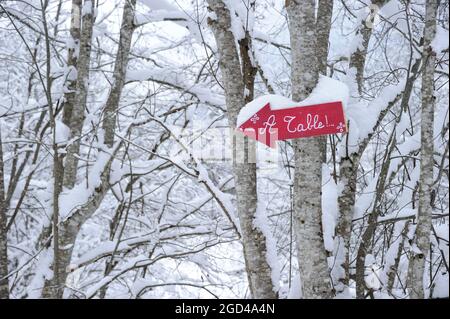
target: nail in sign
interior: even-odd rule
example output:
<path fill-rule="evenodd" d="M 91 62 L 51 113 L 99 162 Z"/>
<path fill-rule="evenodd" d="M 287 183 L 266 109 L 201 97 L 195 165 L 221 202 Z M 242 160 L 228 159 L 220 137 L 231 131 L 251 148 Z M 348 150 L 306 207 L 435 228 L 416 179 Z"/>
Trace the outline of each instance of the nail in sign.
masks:
<path fill-rule="evenodd" d="M 275 141 L 324 135 L 340 133 L 346 133 L 347 129 L 345 117 L 343 110 L 342 102 L 325 103 L 308 106 L 304 106 L 275 110 L 271 109 L 269 102 L 261 109 L 238 128 L 247 136 L 265 144 L 271 147 L 275 147 Z"/>

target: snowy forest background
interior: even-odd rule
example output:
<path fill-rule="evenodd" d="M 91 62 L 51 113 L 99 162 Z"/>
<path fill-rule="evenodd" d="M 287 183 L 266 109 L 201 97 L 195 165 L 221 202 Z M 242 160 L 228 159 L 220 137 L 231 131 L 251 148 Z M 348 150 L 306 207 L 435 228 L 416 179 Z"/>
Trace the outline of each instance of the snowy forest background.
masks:
<path fill-rule="evenodd" d="M 0 298 L 410 298 L 440 298 L 449 296 L 449 124 L 448 57 L 449 1 L 439 0 L 301 0 L 0 0 Z M 279 142 L 276 151 L 250 142 L 245 146 L 250 158 L 257 148 L 258 161 L 237 162 L 229 157 L 203 157 L 204 150 L 232 154 L 233 145 L 216 134 L 235 127 L 238 111 L 255 97 L 274 93 L 300 102 L 315 89 L 320 73 L 345 84 L 349 97 L 344 103 L 350 133 Z"/>

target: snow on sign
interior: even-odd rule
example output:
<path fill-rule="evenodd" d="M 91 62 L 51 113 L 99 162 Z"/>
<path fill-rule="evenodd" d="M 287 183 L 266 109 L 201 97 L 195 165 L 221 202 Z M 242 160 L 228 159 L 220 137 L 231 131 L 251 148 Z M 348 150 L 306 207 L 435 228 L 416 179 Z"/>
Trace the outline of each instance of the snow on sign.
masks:
<path fill-rule="evenodd" d="M 291 107 L 283 109 L 273 109 L 270 103 L 268 103 L 238 127 L 245 135 L 274 148 L 277 140 L 282 140 L 348 132 L 347 131 L 346 122 L 341 101 L 305 106 Z"/>

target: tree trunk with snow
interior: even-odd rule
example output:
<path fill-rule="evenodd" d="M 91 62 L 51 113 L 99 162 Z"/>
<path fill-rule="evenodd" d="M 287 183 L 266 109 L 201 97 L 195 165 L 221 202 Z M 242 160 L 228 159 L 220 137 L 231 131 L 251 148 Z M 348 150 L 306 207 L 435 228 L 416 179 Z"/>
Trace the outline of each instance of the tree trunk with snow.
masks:
<path fill-rule="evenodd" d="M 417 299 L 424 299 L 424 280 L 425 261 L 429 254 L 430 239 L 432 224 L 432 200 L 431 200 L 433 189 L 433 168 L 434 160 L 433 156 L 434 142 L 433 134 L 434 124 L 434 106 L 435 102 L 434 91 L 434 78 L 436 55 L 431 45 L 436 33 L 436 18 L 438 6 L 438 0 L 431 0 L 426 2 L 426 7 L 423 52 L 424 69 L 422 77 L 422 84 L 421 137 L 421 150 L 418 211 L 417 222 L 414 239 L 413 238 L 408 275 L 408 283 L 410 298 Z"/>
<path fill-rule="evenodd" d="M 9 287 L 7 275 L 8 275 L 8 265 L 7 242 L 7 221 L 6 208 L 5 197 L 4 172 L 3 149 L 1 130 L 0 133 L 0 299 L 9 299 Z"/>
<path fill-rule="evenodd" d="M 329 39 L 332 21 L 333 5 L 334 1 L 324 0 L 319 0 L 318 7 L 317 19 L 316 23 L 317 49 L 317 54 L 319 67 L 318 68 L 318 72 L 323 75 L 327 75 L 327 63 L 329 44 Z"/>
<path fill-rule="evenodd" d="M 106 103 L 103 121 L 104 141 L 105 145 L 111 148 L 114 143 L 114 138 L 116 123 L 116 116 L 122 91 L 124 86 L 128 62 L 128 58 L 131 47 L 132 36 L 136 27 L 134 20 L 134 12 L 136 4 L 136 0 L 131 0 L 125 3 L 122 22 L 122 26 L 120 32 L 119 45 L 116 58 L 116 62 L 114 68 L 114 79 L 115 79 Z M 105 265 L 105 275 L 108 275 L 112 271 L 114 263 L 112 259 Z M 107 287 L 103 287 L 100 292 L 100 298 L 103 299 L 106 293 Z"/>
<path fill-rule="evenodd" d="M 233 168 L 237 200 L 237 210 L 239 218 L 248 280 L 252 297 L 257 299 L 268 298 L 276 298 L 271 277 L 271 269 L 266 258 L 266 240 L 262 232 L 253 225 L 257 207 L 256 163 L 251 160 L 255 158 L 255 148 L 254 143 L 249 143 L 246 137 L 238 136 L 244 140 L 243 149 L 238 149 L 233 142 L 233 154 L 237 154 L 233 161 Z M 215 13 L 216 19 L 209 18 L 208 22 L 214 33 L 220 57 L 220 67 L 226 99 L 228 120 L 231 128 L 235 128 L 238 113 L 245 103 L 244 91 L 249 82 L 244 83 L 244 81 L 234 36 L 231 30 L 231 18 L 229 10 L 222 0 L 208 0 L 209 9 Z M 243 72 L 253 72 L 248 67 Z M 240 44 L 245 45 L 242 40 Z"/>
<path fill-rule="evenodd" d="M 76 182 L 81 135 L 84 121 L 89 82 L 89 71 L 92 37 L 93 27 L 95 18 L 94 13 L 95 1 L 88 0 L 84 3 L 82 11 L 82 29 L 79 44 L 79 53 L 77 63 L 77 75 L 75 95 L 73 104 L 68 104 L 67 107 L 71 106 L 70 117 L 65 119 L 67 121 L 70 131 L 70 137 L 71 141 L 67 148 L 67 154 L 64 163 L 64 176 L 63 183 L 64 187 L 72 189 Z M 77 14 L 77 10 L 73 10 L 73 14 Z M 69 112 L 66 107 L 66 113 Z"/>
<path fill-rule="evenodd" d="M 387 290 L 389 294 L 392 294 L 392 290 L 393 290 L 396 278 L 397 277 L 399 276 L 398 273 L 400 263 L 402 254 L 403 253 L 404 245 L 406 239 L 410 224 L 410 221 L 406 221 L 404 225 L 402 231 L 400 235 L 399 242 L 396 253 L 393 265 L 389 267 L 387 274 Z"/>
<path fill-rule="evenodd" d="M 318 70 L 319 74 L 326 76 L 327 74 L 327 63 L 329 44 L 329 39 L 332 21 L 333 5 L 334 1 L 324 0 L 319 0 L 316 24 L 316 36 L 317 40 L 316 45 L 317 46 Z M 327 136 L 316 137 L 321 140 L 322 147 L 323 149 L 322 153 L 322 157 L 323 163 L 326 163 L 326 159 L 327 151 L 326 153 L 327 143 Z"/>
<path fill-rule="evenodd" d="M 70 45 L 68 45 L 67 71 L 66 80 L 66 91 L 64 95 L 63 116 L 63 123 L 69 127 L 75 100 L 77 77 L 77 63 L 78 57 L 77 48 L 80 44 L 81 16 L 81 10 L 82 0 L 72 0 L 70 35 L 71 37 Z"/>
<path fill-rule="evenodd" d="M 367 226 L 361 237 L 361 242 L 357 252 L 356 265 L 356 274 L 355 278 L 356 282 L 356 290 L 357 298 L 364 298 L 365 294 L 365 260 L 367 255 L 371 250 L 373 245 L 372 241 L 377 227 L 378 216 L 381 214 L 379 206 L 386 190 L 385 186 L 389 173 L 390 158 L 393 151 L 397 144 L 397 135 L 396 133 L 397 127 L 402 117 L 401 113 L 397 118 L 388 144 L 389 146 L 385 154 L 385 158 L 378 178 L 374 205 L 367 222 Z M 405 87 L 402 93 L 402 100 L 400 106 L 400 112 L 406 112 L 412 93 L 415 80 L 418 78 L 419 67 L 421 63 L 420 57 L 411 67 L 409 74 L 410 75 L 406 82 Z M 367 137 L 361 144 L 360 146 L 359 157 L 363 152 L 371 137 Z M 380 123 L 383 116 L 382 113 L 379 121 Z M 395 99 L 391 104 L 391 105 L 395 104 Z M 373 128 L 374 133 L 377 128 Z"/>
<path fill-rule="evenodd" d="M 360 21 L 360 26 L 356 32 L 357 40 L 359 44 L 356 49 L 352 54 L 350 58 L 350 67 L 355 68 L 354 72 L 359 95 L 363 94 L 364 86 L 364 71 L 366 63 L 367 55 L 368 48 L 372 33 L 374 19 L 377 13 L 378 9 L 388 2 L 388 0 L 375 0 L 371 2 L 374 7 L 369 8 L 370 12 L 369 13 L 364 20 Z"/>
<path fill-rule="evenodd" d="M 54 260 L 54 270 L 61 285 L 64 286 L 67 276 L 71 270 L 70 263 L 73 249 L 77 235 L 83 224 L 97 209 L 100 205 L 109 188 L 109 172 L 114 153 L 113 153 L 101 174 L 100 179 L 101 183 L 95 190 L 86 203 L 74 211 L 70 217 L 65 220 L 59 222 L 58 229 L 58 258 Z M 125 81 L 126 72 L 131 44 L 132 35 L 135 29 L 134 20 L 134 15 L 136 0 L 125 1 L 118 48 L 113 76 L 113 86 L 107 100 L 105 107 L 105 113 L 102 125 L 105 132 L 105 142 L 107 146 L 112 147 L 114 138 L 115 124 L 115 116 L 118 106 Z M 78 104 L 79 112 L 75 112 L 75 108 L 70 120 L 71 131 L 80 134 L 84 118 L 84 110 L 86 102 L 87 87 L 85 82 L 83 89 L 85 93 L 77 97 L 77 101 L 82 98 L 82 108 Z M 49 289 L 54 283 L 50 280 L 44 290 L 44 296 L 51 298 L 62 298 L 64 293 L 64 287 L 53 287 L 53 289 Z M 76 166 L 75 167 L 75 172 L 70 171 L 65 177 L 66 187 L 74 186 L 76 179 Z M 89 71 L 88 68 L 90 54 L 86 53 L 87 61 L 82 60 L 80 54 L 79 65 L 84 61 L 83 65 L 86 67 L 86 72 L 81 73 L 82 77 L 78 79 L 78 84 L 83 79 L 87 79 Z M 92 25 L 93 21 L 89 21 L 88 25 L 91 29 L 90 33 L 86 33 L 86 37 L 90 39 L 92 35 Z M 69 163 L 76 165 L 73 161 Z M 86 47 L 91 45 L 86 43 Z M 75 152 L 72 155 L 76 156 Z"/>
<path fill-rule="evenodd" d="M 395 134 L 395 129 L 394 129 L 388 142 L 388 149 L 385 154 L 383 162 L 380 171 L 375 191 L 375 200 L 368 217 L 367 226 L 361 237 L 361 242 L 358 248 L 356 260 L 356 272 L 355 276 L 356 286 L 356 297 L 359 299 L 365 299 L 366 279 L 366 256 L 372 252 L 373 244 L 372 237 L 374 236 L 377 225 L 377 221 L 378 217 L 381 213 L 381 201 L 386 189 L 386 180 L 388 176 L 391 159 L 391 155 L 396 145 Z"/>
<path fill-rule="evenodd" d="M 322 164 L 324 148 L 320 138 L 297 139 L 294 144 L 295 160 L 294 191 L 294 231 L 296 238 L 303 297 L 316 299 L 329 298 L 333 296 L 329 275 L 326 252 L 323 239 L 321 197 L 322 169 Z M 318 64 L 316 47 L 315 1 L 309 0 L 300 2 L 291 0 L 286 3 L 288 13 L 292 55 L 292 67 L 291 76 L 293 100 L 299 101 L 307 98 L 318 82 Z"/>
<path fill-rule="evenodd" d="M 338 197 L 339 216 L 336 228 L 334 257 L 336 261 L 336 269 L 333 276 L 336 281 L 335 286 L 337 293 L 343 292 L 349 284 L 350 276 L 350 258 L 349 254 L 352 225 L 356 195 L 357 175 L 360 158 L 365 148 L 365 141 L 356 153 L 346 151 L 344 156 L 340 157 L 339 168 L 339 183 L 342 189 Z M 361 21 L 355 35 L 356 39 L 359 43 L 355 51 L 351 53 L 349 62 L 350 74 L 354 74 L 358 92 L 354 92 L 359 96 L 362 94 L 364 85 L 364 72 L 367 56 L 367 52 L 372 32 L 372 26 L 369 20 L 372 17 L 369 15 L 365 20 Z M 388 1 L 384 0 L 373 1 L 373 5 L 382 6 Z M 348 129 L 352 131 L 352 123 L 348 123 Z M 343 138 L 348 138 L 348 135 Z"/>
<path fill-rule="evenodd" d="M 136 4 L 136 0 L 130 0 L 125 2 L 121 27 L 120 32 L 119 44 L 113 73 L 114 81 L 105 106 L 103 122 L 102 122 L 104 133 L 104 142 L 108 147 L 112 147 L 114 140 L 114 133 L 116 125 L 116 115 L 121 95 L 125 82 L 126 73 L 128 62 L 128 58 L 131 46 L 132 36 L 136 27 L 134 23 L 134 12 Z"/>
<path fill-rule="evenodd" d="M 342 192 L 339 194 L 338 199 L 339 215 L 335 233 L 335 248 L 334 255 L 336 262 L 336 266 L 338 270 L 335 277 L 336 283 L 336 290 L 338 293 L 344 291 L 349 284 L 350 272 L 349 274 L 350 262 L 349 257 L 351 230 L 352 230 L 352 221 L 354 213 L 354 209 L 356 194 L 357 174 L 360 156 L 354 153 L 341 159 L 339 170 L 339 182 L 342 186 Z"/>
<path fill-rule="evenodd" d="M 69 67 L 70 68 L 69 77 L 74 72 L 77 76 L 76 80 L 69 81 L 69 87 L 75 88 L 75 96 L 66 96 L 67 100 L 63 114 L 63 121 L 68 124 L 70 131 L 70 137 L 71 141 L 67 148 L 67 155 L 62 165 L 62 158 L 55 158 L 54 163 L 54 197 L 54 210 L 52 218 L 53 229 L 52 233 L 53 237 L 53 263 L 52 265 L 53 275 L 52 279 L 45 281 L 45 285 L 43 289 L 43 296 L 46 298 L 62 298 L 67 275 L 66 268 L 70 261 L 75 238 L 78 232 L 77 226 L 73 225 L 68 226 L 65 221 L 60 221 L 59 214 L 59 197 L 62 190 L 63 186 L 67 189 L 73 188 L 76 182 L 81 134 L 84 121 L 84 114 L 86 106 L 88 87 L 91 46 L 93 27 L 95 18 L 94 13 L 95 1 L 87 0 L 83 5 L 81 12 L 82 29 L 79 40 L 79 48 L 78 59 L 73 55 L 77 54 L 69 47 Z M 72 19 L 71 32 L 73 36 L 77 37 L 80 15 L 80 3 L 74 1 L 72 9 Z M 74 69 L 76 64 L 76 72 Z"/>

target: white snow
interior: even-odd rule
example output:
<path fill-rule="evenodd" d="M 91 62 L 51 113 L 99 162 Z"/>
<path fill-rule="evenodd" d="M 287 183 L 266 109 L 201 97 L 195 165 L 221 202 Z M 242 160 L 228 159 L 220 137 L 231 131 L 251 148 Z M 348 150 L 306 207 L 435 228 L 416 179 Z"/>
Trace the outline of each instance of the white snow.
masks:
<path fill-rule="evenodd" d="M 178 11 L 178 8 L 173 5 L 167 1 L 165 0 L 139 0 L 139 2 L 140 2 L 148 7 L 153 10 L 159 10 L 174 11 Z"/>
<path fill-rule="evenodd" d="M 398 250 L 400 244 L 404 239 L 402 234 L 406 221 L 400 221 L 396 223 L 395 222 L 393 235 L 394 240 L 389 247 L 385 255 L 385 262 L 383 266 L 383 271 L 380 275 L 380 280 L 383 285 L 387 285 L 388 277 L 391 271 L 391 267 L 395 264 L 395 260 L 397 256 Z"/>
<path fill-rule="evenodd" d="M 217 20 L 217 16 L 215 12 L 211 11 L 208 11 L 207 16 L 208 18 L 214 21 L 215 20 Z"/>
<path fill-rule="evenodd" d="M 169 20 L 183 27 L 186 27 L 186 22 L 182 21 L 187 18 L 184 13 L 175 9 L 176 10 L 157 9 L 145 14 L 141 13 L 137 13 L 135 17 L 135 21 L 138 25 L 147 23 L 152 22 L 158 22 L 162 21 Z"/>
<path fill-rule="evenodd" d="M 68 141 L 70 134 L 70 129 L 61 121 L 57 120 L 55 123 L 55 143 L 58 144 L 64 143 Z"/>
<path fill-rule="evenodd" d="M 405 140 L 402 144 L 398 145 L 397 150 L 400 155 L 407 155 L 413 151 L 420 149 L 421 143 L 421 138 L 420 129 L 419 131 L 414 134 L 415 135 L 407 137 Z"/>
<path fill-rule="evenodd" d="M 372 133 L 381 112 L 387 108 L 404 89 L 405 85 L 405 80 L 401 80 L 398 84 L 389 85 L 383 89 L 374 100 L 367 104 L 361 102 L 352 104 L 347 107 L 344 106 L 346 118 L 349 122 L 349 133 L 347 137 L 349 140 L 348 144 L 349 152 L 353 152 L 357 151 L 359 143 L 362 141 Z M 346 151 L 346 143 L 344 143 L 340 149 L 340 156 Z"/>
<path fill-rule="evenodd" d="M 443 28 L 439 25 L 437 25 L 435 38 L 431 41 L 431 46 L 436 53 L 439 53 L 449 48 L 449 30 L 447 30 Z"/>
<path fill-rule="evenodd" d="M 240 224 L 238 220 L 235 215 L 234 207 L 231 200 L 230 195 L 223 192 L 212 182 L 208 175 L 206 170 L 201 163 L 197 160 L 196 162 L 199 173 L 198 180 L 205 183 L 214 195 L 224 206 L 227 211 L 232 222 L 236 228 L 239 233 L 241 233 Z"/>
<path fill-rule="evenodd" d="M 318 83 L 311 93 L 309 97 L 302 101 L 297 104 L 297 106 L 306 106 L 314 104 L 326 103 L 330 102 L 341 101 L 345 109 L 347 104 L 349 96 L 349 89 L 345 83 L 335 79 L 321 75 L 320 75 Z"/>
<path fill-rule="evenodd" d="M 353 55 L 358 49 L 363 49 L 363 38 L 361 33 L 356 33 L 353 37 L 346 51 L 346 55 L 349 56 Z"/>
<path fill-rule="evenodd" d="M 301 279 L 299 274 L 297 274 L 292 280 L 292 284 L 289 290 L 289 292 L 287 298 L 288 299 L 301 299 L 302 295 Z"/>
<path fill-rule="evenodd" d="M 192 36 L 198 40 L 201 44 L 201 36 L 199 32 L 198 27 L 192 19 L 192 15 L 188 12 L 186 12 L 181 8 L 174 5 L 165 0 L 140 0 L 140 2 L 148 7 L 150 11 L 146 13 L 137 13 L 135 20 L 137 24 L 142 24 L 150 22 L 155 22 L 173 19 L 175 19 L 170 22 L 176 23 L 175 24 L 188 29 Z"/>
<path fill-rule="evenodd" d="M 407 19 L 405 15 L 404 5 L 398 0 L 391 0 L 386 3 L 380 10 L 379 14 L 383 15 L 383 18 L 389 21 L 398 28 L 401 32 L 407 32 L 408 28 Z M 376 19 L 379 21 L 381 19 Z"/>
<path fill-rule="evenodd" d="M 51 280 L 53 276 L 53 271 L 51 270 L 51 266 L 53 259 L 53 251 L 52 247 L 43 250 L 40 254 L 37 263 L 36 269 L 34 270 L 35 274 L 27 288 L 28 298 L 36 299 L 41 298 L 42 290 L 44 286 L 46 280 Z"/>
<path fill-rule="evenodd" d="M 97 292 L 102 287 L 108 283 L 115 279 L 115 275 L 113 272 L 112 274 L 105 276 L 99 281 L 97 282 L 87 289 L 86 294 L 86 298 L 92 298 Z M 122 269 L 126 269 L 130 269 L 135 267 L 141 263 L 144 263 L 149 260 L 147 256 L 139 255 L 140 256 L 133 257 L 127 260 L 127 261 L 122 267 Z M 123 270 L 121 271 L 124 272 Z"/>
<path fill-rule="evenodd" d="M 266 215 L 266 208 L 264 204 L 259 200 L 257 204 L 256 214 L 255 214 L 253 222 L 254 227 L 260 230 L 264 236 L 266 241 L 266 259 L 268 264 L 271 269 L 271 276 L 273 287 L 273 292 L 278 292 L 280 288 L 280 280 L 281 268 L 279 263 L 279 259 L 277 255 L 276 239 L 274 237 L 270 229 L 269 225 L 269 221 Z"/>
<path fill-rule="evenodd" d="M 396 139 L 397 141 L 401 141 L 401 137 L 402 135 L 406 130 L 408 128 L 410 123 L 409 122 L 408 115 L 406 112 L 402 112 L 400 120 L 396 127 Z"/>
<path fill-rule="evenodd" d="M 251 35 L 252 33 L 254 22 L 254 16 L 251 10 L 247 10 L 247 9 L 243 1 L 239 0 L 224 0 L 225 5 L 227 6 L 230 12 L 231 22 L 231 30 L 233 34 L 236 41 L 238 41 L 245 38 L 245 30 L 249 31 Z"/>
<path fill-rule="evenodd" d="M 365 188 L 361 194 L 356 200 L 354 208 L 354 214 L 353 218 L 355 219 L 363 217 L 366 212 L 372 207 L 373 203 L 373 199 L 375 194 L 375 190 L 377 185 L 379 174 L 376 174 L 374 178 L 368 182 L 368 186 Z"/>
<path fill-rule="evenodd" d="M 62 220 L 64 220 L 69 217 L 78 208 L 87 203 L 90 197 L 98 186 L 101 184 L 101 175 L 108 162 L 111 158 L 111 154 L 104 151 L 100 151 L 94 164 L 89 171 L 88 176 L 88 186 L 86 186 L 86 179 L 76 185 L 71 189 L 64 189 L 59 198 L 59 213 Z M 119 143 L 117 143 L 113 148 L 118 147 Z"/>
<path fill-rule="evenodd" d="M 445 272 L 439 272 L 436 277 L 434 282 L 433 297 L 436 298 L 448 298 L 449 296 L 449 274 Z"/>
<path fill-rule="evenodd" d="M 366 273 L 365 282 L 367 286 L 368 287 L 373 289 L 376 290 L 380 289 L 381 285 L 380 278 L 381 267 L 377 264 L 375 257 L 371 254 L 367 254 L 365 261 Z"/>
<path fill-rule="evenodd" d="M 322 217 L 322 221 L 324 237 L 324 243 L 326 251 L 333 251 L 334 245 L 334 241 L 335 229 L 337 221 L 338 213 L 338 203 L 337 201 L 338 197 L 337 186 L 333 179 L 331 175 L 331 171 L 325 163 L 322 168 L 322 176 L 323 180 L 322 185 L 322 206 L 323 210 Z"/>
<path fill-rule="evenodd" d="M 88 1 L 85 1 L 82 7 L 82 16 L 86 15 L 87 14 L 91 14 L 92 12 L 92 1 L 90 0 L 86 0 Z"/>
<path fill-rule="evenodd" d="M 279 39 L 275 40 L 272 37 L 265 33 L 260 31 L 261 30 L 254 30 L 253 33 L 253 37 L 256 38 L 257 38 L 268 43 L 279 43 Z M 282 46 L 289 47 L 289 44 L 284 43 L 280 43 Z M 255 53 L 260 53 L 259 51 L 255 51 Z"/>
<path fill-rule="evenodd" d="M 149 69 L 135 70 L 127 70 L 126 81 L 144 81 L 149 80 L 168 84 L 176 87 L 180 87 L 184 89 L 197 97 L 201 102 L 216 106 L 223 106 L 224 102 L 223 97 L 219 96 L 210 90 L 210 89 L 199 84 L 189 84 L 189 80 L 185 79 L 182 74 L 173 70 L 167 69 L 161 69 L 147 68 Z"/>
<path fill-rule="evenodd" d="M 294 107 L 298 105 L 297 103 L 285 97 L 278 95 L 274 95 L 270 94 L 268 95 L 264 95 L 256 98 L 252 101 L 246 104 L 240 111 L 237 118 L 237 124 L 236 122 L 237 127 L 243 124 L 268 103 L 270 103 L 270 107 L 273 109 L 278 108 L 278 109 L 289 108 Z"/>
<path fill-rule="evenodd" d="M 80 264 L 81 265 L 87 262 L 107 255 L 115 251 L 118 252 L 131 249 L 134 246 L 145 243 L 146 244 L 152 245 L 156 243 L 158 239 L 158 232 L 153 232 L 149 233 L 136 234 L 136 236 L 132 238 L 123 240 L 119 243 L 116 241 L 105 241 L 100 243 L 96 245 L 96 247 L 90 250 L 78 258 L 69 265 L 69 270 L 73 270 L 78 268 Z"/>
<path fill-rule="evenodd" d="M 75 81 L 77 79 L 78 73 L 77 69 L 73 66 L 69 66 L 65 71 L 66 76 L 65 74 L 67 80 L 70 81 Z"/>

